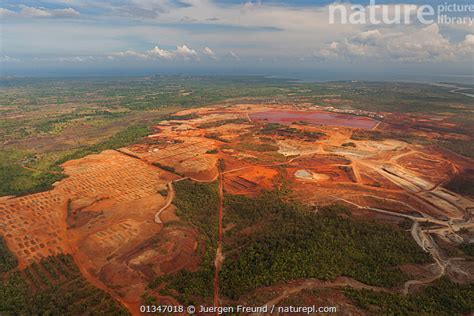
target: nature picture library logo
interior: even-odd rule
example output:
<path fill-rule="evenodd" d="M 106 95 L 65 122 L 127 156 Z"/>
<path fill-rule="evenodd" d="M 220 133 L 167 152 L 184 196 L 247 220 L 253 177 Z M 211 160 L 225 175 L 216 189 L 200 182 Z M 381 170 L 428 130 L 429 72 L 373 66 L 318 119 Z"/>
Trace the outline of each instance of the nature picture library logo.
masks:
<path fill-rule="evenodd" d="M 417 22 L 427 25 L 435 23 L 440 24 L 460 24 L 473 26 L 474 4 L 462 4 L 445 2 L 441 4 L 435 5 L 426 4 L 422 5 L 408 4 L 377 4 L 375 0 L 370 0 L 367 6 L 359 4 L 350 5 L 344 4 L 335 4 L 329 5 L 329 24 L 339 23 L 344 24 L 371 24 L 375 25 L 384 24 L 411 24 Z"/>

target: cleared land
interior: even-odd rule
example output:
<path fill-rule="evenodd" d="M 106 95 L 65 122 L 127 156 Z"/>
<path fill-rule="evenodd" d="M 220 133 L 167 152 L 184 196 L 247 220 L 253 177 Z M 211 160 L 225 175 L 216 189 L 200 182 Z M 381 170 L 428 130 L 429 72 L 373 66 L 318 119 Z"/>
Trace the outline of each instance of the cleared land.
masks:
<path fill-rule="evenodd" d="M 356 313 L 421 312 L 467 313 L 474 308 L 472 288 L 474 266 L 471 248 L 474 232 L 472 196 L 460 184 L 469 183 L 473 160 L 440 147 L 469 141 L 470 124 L 456 121 L 453 113 L 467 104 L 462 97 L 452 99 L 459 107 L 438 104 L 438 113 L 388 113 L 393 103 L 370 104 L 372 111 L 364 110 L 362 104 L 371 98 L 366 92 L 385 87 L 368 85 L 350 98 L 341 94 L 348 85 L 324 87 L 326 93 L 316 98 L 317 90 L 305 90 L 301 87 L 267 88 L 264 101 L 253 98 L 231 99 L 209 106 L 190 109 L 154 111 L 153 104 L 158 100 L 150 90 L 140 101 L 140 111 L 136 108 L 138 99 L 112 96 L 89 101 L 111 102 L 112 110 L 105 113 L 101 107 L 78 113 L 72 97 L 66 105 L 42 108 L 42 116 L 62 111 L 59 117 L 49 122 L 36 121 L 31 113 L 24 114 L 14 105 L 3 113 L 10 119 L 23 115 L 31 133 L 42 130 L 38 136 L 18 137 L 20 131 L 11 126 L 1 134 L 10 153 L 6 175 L 12 180 L 3 186 L 0 201 L 0 234 L 3 238 L 1 249 L 12 254 L 2 257 L 0 274 L 12 271 L 36 293 L 57 293 L 50 289 L 78 283 L 91 294 L 84 298 L 96 312 L 104 311 L 105 303 L 97 303 L 100 297 L 121 304 L 135 315 L 141 303 L 196 304 L 302 304 L 331 302 Z M 176 92 L 190 102 L 204 102 L 209 95 L 189 89 L 184 92 L 170 84 L 165 100 L 170 101 Z M 123 130 L 113 125 L 121 120 L 147 125 Z M 25 145 L 38 144 L 37 155 L 16 150 Z M 50 151 L 55 140 L 63 143 L 60 152 Z M 72 143 L 74 133 L 79 133 L 84 144 Z M 445 299 L 454 301 L 453 307 L 440 308 Z M 81 133 L 93 126 L 97 127 L 90 136 Z M 98 139 L 88 138 L 99 130 L 102 136 Z M 287 94 L 298 95 L 289 102 Z"/>

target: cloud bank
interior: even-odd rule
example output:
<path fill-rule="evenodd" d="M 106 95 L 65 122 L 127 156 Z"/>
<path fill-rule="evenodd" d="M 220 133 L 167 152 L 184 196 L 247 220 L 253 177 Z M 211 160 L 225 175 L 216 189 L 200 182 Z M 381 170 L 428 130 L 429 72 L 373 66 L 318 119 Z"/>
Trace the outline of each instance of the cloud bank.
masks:
<path fill-rule="evenodd" d="M 465 24 L 445 25 L 434 23 L 428 26 L 415 23 L 407 25 L 371 25 L 329 24 L 329 6 L 313 4 L 299 5 L 280 2 L 255 2 L 200 0 L 66 0 L 28 1 L 28 5 L 11 0 L 4 0 L 0 9 L 3 31 L 2 55 L 31 64 L 55 60 L 87 63 L 118 62 L 123 59 L 143 63 L 176 65 L 178 61 L 188 61 L 194 64 L 217 65 L 221 67 L 245 64 L 252 68 L 288 65 L 296 63 L 304 68 L 318 67 L 327 63 L 353 65 L 357 61 L 367 65 L 374 64 L 425 64 L 435 62 L 448 69 L 452 64 L 463 65 L 463 69 L 472 69 L 474 33 L 474 26 Z M 390 9 L 396 4 L 392 3 L 385 5 Z M 10 62 L 4 59 L 3 64 Z"/>
<path fill-rule="evenodd" d="M 199 55 L 196 50 L 192 49 L 185 45 L 178 45 L 175 50 L 166 50 L 156 46 L 153 49 L 142 52 L 130 50 L 119 52 L 112 53 L 108 56 L 113 57 L 129 57 L 141 59 L 162 59 L 166 60 L 177 59 L 199 59 Z M 206 48 L 211 52 L 213 51 L 206 47 Z"/>

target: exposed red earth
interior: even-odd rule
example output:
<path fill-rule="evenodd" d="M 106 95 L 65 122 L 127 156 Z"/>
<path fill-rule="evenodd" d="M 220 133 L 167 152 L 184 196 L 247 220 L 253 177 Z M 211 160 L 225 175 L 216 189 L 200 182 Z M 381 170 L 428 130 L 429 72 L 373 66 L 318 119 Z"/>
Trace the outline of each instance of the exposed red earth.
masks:
<path fill-rule="evenodd" d="M 19 261 L 20 270 L 46 256 L 61 253 L 71 254 L 83 275 L 93 284 L 107 291 L 134 314 L 138 314 L 148 283 L 158 276 L 171 274 L 182 270 L 195 271 L 202 260 L 204 246 L 198 230 L 190 226 L 166 224 L 182 221 L 174 212 L 173 181 L 186 178 L 203 183 L 218 181 L 220 194 L 218 247 L 215 259 L 214 305 L 220 305 L 218 272 L 225 260 L 222 256 L 222 238 L 223 194 L 255 195 L 282 185 L 291 188 L 290 198 L 309 205 L 345 204 L 354 212 L 354 216 L 384 222 L 408 220 L 412 223 L 411 234 L 419 246 L 431 254 L 436 263 L 433 272 L 407 282 L 400 292 L 407 293 L 421 283 L 428 283 L 453 271 L 472 271 L 471 265 L 445 259 L 432 235 L 450 244 L 458 244 L 460 229 L 473 229 L 474 201 L 442 187 L 447 181 L 472 166 L 473 161 L 447 151 L 435 149 L 393 138 L 370 139 L 353 137 L 354 133 L 379 131 L 399 133 L 425 133 L 416 130 L 417 118 L 388 115 L 383 123 L 368 117 L 298 108 L 288 105 L 241 104 L 230 107 L 207 107 L 182 111 L 175 115 L 196 114 L 192 119 L 162 121 L 155 128 L 155 133 L 140 142 L 115 151 L 107 151 L 65 163 L 63 167 L 69 177 L 58 182 L 53 190 L 19 197 L 0 197 L 0 209 L 5 215 L 0 220 L 0 232 Z M 332 283 L 317 281 L 300 281 L 284 286 L 285 293 L 268 300 L 274 302 L 314 287 L 364 286 L 347 279 L 337 279 Z M 299 129 L 324 134 L 319 139 L 307 140 L 294 136 L 260 132 L 268 123 L 280 123 Z M 176 302 L 175 298 L 154 292 L 154 296 L 162 302 Z M 218 167 L 219 159 L 224 163 L 221 171 Z M 431 228 L 424 227 L 426 223 L 434 224 Z M 421 125 L 430 123 L 422 120 Z"/>

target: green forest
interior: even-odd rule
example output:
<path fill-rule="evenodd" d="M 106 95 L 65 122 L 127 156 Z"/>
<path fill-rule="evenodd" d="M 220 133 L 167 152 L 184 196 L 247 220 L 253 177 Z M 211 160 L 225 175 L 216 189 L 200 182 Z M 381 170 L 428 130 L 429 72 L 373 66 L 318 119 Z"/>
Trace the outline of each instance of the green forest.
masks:
<path fill-rule="evenodd" d="M 17 261 L 15 257 L 10 251 L 7 246 L 4 239 L 0 235 L 0 273 L 8 272 L 9 271 L 13 269 L 17 266 Z"/>
<path fill-rule="evenodd" d="M 206 248 L 202 261 L 198 270 L 193 272 L 182 270 L 175 274 L 157 278 L 150 284 L 150 288 L 155 288 L 164 282 L 166 294 L 174 295 L 172 290 L 178 293 L 177 297 L 180 302 L 184 304 L 195 304 L 197 298 L 204 298 L 212 296 L 213 290 L 214 264 L 214 258 L 217 245 L 218 203 L 219 203 L 217 182 L 206 184 L 201 184 L 195 183 L 189 180 L 185 180 L 174 183 L 176 194 L 173 204 L 177 207 L 176 213 L 179 217 L 190 225 L 198 229 L 204 239 Z"/>
<path fill-rule="evenodd" d="M 402 264 L 413 263 L 418 264 L 430 262 L 431 258 L 419 248 L 408 233 L 395 226 L 367 222 L 353 219 L 345 207 L 335 205 L 319 209 L 317 213 L 299 204 L 284 202 L 276 192 L 268 192 L 256 198 L 227 195 L 225 201 L 225 222 L 236 224 L 235 228 L 229 231 L 225 237 L 224 252 L 226 259 L 220 275 L 223 295 L 236 300 L 243 294 L 261 287 L 301 278 L 316 278 L 328 281 L 339 276 L 348 276 L 367 284 L 386 287 L 392 287 L 400 284 L 409 278 L 397 267 Z"/>
<path fill-rule="evenodd" d="M 85 314 L 128 315 L 127 311 L 117 302 L 106 293 L 88 283 L 82 276 L 71 256 L 62 254 L 45 258 L 41 262 L 30 265 L 22 271 L 18 270 L 13 256 L 4 245 L 3 238 L 0 237 L 0 253 L 1 261 L 0 280 L 0 314 L 25 315 L 81 315 Z"/>

